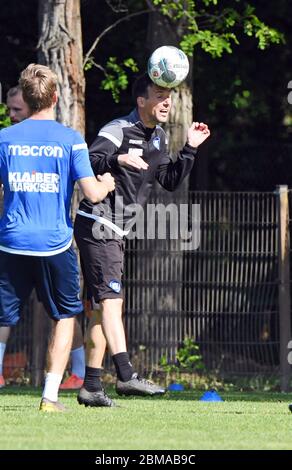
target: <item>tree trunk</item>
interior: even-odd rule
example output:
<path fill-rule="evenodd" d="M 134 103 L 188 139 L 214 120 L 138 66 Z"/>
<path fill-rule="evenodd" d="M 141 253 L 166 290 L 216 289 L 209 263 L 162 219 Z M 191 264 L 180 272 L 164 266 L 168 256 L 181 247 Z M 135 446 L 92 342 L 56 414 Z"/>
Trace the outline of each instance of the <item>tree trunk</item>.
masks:
<path fill-rule="evenodd" d="M 192 122 L 193 103 L 191 90 L 188 84 L 185 82 L 172 91 L 172 106 L 168 122 L 165 129 L 167 133 L 169 141 L 168 146 L 170 154 L 173 154 L 182 148 L 186 141 L 187 131 Z"/>
<path fill-rule="evenodd" d="M 85 79 L 83 69 L 83 58 L 82 37 L 80 7 L 80 0 L 39 0 L 39 32 L 38 59 L 40 63 L 48 66 L 57 73 L 58 79 L 58 102 L 56 108 L 56 117 L 57 121 L 78 131 L 84 135 L 85 133 Z M 74 219 L 81 195 L 78 187 L 76 187 L 72 201 L 72 214 Z"/>
<path fill-rule="evenodd" d="M 48 66 L 57 73 L 58 79 L 58 92 L 59 98 L 56 110 L 56 120 L 67 126 L 70 126 L 84 134 L 85 128 L 85 115 L 84 111 L 85 93 L 85 81 L 82 64 L 82 41 L 80 7 L 80 0 L 39 0 L 39 32 L 38 59 L 40 63 Z"/>

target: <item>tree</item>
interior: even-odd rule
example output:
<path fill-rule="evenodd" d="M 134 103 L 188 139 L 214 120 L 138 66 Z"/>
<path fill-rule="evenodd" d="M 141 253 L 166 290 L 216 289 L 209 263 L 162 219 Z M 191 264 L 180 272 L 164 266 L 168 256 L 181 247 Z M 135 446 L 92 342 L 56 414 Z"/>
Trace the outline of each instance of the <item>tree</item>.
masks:
<path fill-rule="evenodd" d="M 40 63 L 48 66 L 57 73 L 58 81 L 58 100 L 56 108 L 56 119 L 63 124 L 72 127 L 85 135 L 85 81 L 83 67 L 83 57 L 81 23 L 80 10 L 80 0 L 39 0 L 39 29 L 40 33 L 38 47 L 38 59 Z M 78 186 L 74 192 L 72 203 L 72 211 L 75 215 L 80 199 L 80 192 Z"/>
<path fill-rule="evenodd" d="M 119 92 L 128 85 L 126 70 L 138 71 L 133 57 L 121 61 L 113 55 L 109 56 L 105 65 L 96 60 L 96 50 L 100 48 L 100 40 L 111 33 L 113 42 L 113 31 L 123 23 L 128 26 L 140 16 L 149 15 L 148 39 L 142 60 L 146 62 L 148 53 L 159 45 L 167 43 L 179 46 L 189 55 L 191 61 L 195 48 L 199 46 L 214 58 L 222 56 L 224 52 L 231 53 L 233 46 L 238 44 L 240 32 L 257 39 L 259 48 L 263 49 L 272 43 L 278 43 L 283 40 L 282 35 L 259 20 L 255 13 L 255 7 L 243 2 L 227 2 L 222 7 L 220 0 L 201 0 L 197 2 L 190 0 L 105 0 L 106 5 L 112 10 L 111 21 L 97 36 L 82 59 L 82 41 L 80 11 L 80 0 L 47 0 L 39 0 L 39 25 L 40 35 L 38 48 L 40 61 L 49 65 L 56 70 L 62 84 L 61 98 L 57 109 L 58 117 L 62 122 L 76 126 L 84 130 L 84 100 L 85 84 L 83 70 L 95 66 L 105 75 L 100 87 L 111 91 L 115 100 L 119 100 Z M 186 125 L 192 118 L 192 89 L 193 77 L 191 68 L 188 81 L 175 93 L 175 105 L 176 116 L 171 116 L 170 123 L 171 129 L 179 128 L 181 136 L 185 135 L 183 126 L 176 127 L 176 122 L 183 122 L 182 113 L 178 112 L 179 104 L 183 103 L 182 109 L 187 110 Z M 96 17 L 104 4 L 93 2 L 89 5 L 92 16 Z M 171 139 L 177 147 L 181 145 L 179 135 Z M 88 4 L 84 4 L 85 10 Z"/>
<path fill-rule="evenodd" d="M 57 120 L 61 122 L 65 125 L 71 126 L 84 134 L 85 130 L 85 81 L 83 69 L 83 58 L 80 7 L 80 0 L 39 0 L 39 29 L 40 33 L 38 47 L 38 58 L 39 62 L 50 67 L 57 73 L 58 79 L 58 90 L 59 100 L 57 104 Z"/>

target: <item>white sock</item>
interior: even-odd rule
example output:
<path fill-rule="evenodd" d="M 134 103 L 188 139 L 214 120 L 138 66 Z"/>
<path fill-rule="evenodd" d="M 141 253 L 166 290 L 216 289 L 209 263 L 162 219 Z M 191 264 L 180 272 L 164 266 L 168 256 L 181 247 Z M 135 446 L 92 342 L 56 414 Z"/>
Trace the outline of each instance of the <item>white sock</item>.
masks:
<path fill-rule="evenodd" d="M 54 402 L 58 401 L 58 392 L 60 384 L 62 379 L 62 375 L 60 374 L 50 373 L 49 371 L 46 376 L 45 384 L 43 392 L 42 397 Z"/>
<path fill-rule="evenodd" d="M 6 343 L 0 342 L 0 375 L 3 375 L 3 363 L 4 355 L 6 347 Z"/>

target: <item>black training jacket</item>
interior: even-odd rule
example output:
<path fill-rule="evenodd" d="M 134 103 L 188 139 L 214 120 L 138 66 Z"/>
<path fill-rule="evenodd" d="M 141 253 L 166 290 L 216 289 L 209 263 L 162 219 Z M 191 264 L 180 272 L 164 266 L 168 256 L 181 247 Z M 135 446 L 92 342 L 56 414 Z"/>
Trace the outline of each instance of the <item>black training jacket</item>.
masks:
<path fill-rule="evenodd" d="M 127 226 L 133 218 L 133 212 L 127 209 L 128 205 L 138 204 L 144 207 L 156 179 L 165 190 L 172 191 L 178 187 L 186 175 L 191 171 L 197 149 L 186 144 L 178 154 L 177 159 L 174 163 L 167 152 L 166 137 L 164 130 L 159 126 L 152 128 L 146 128 L 140 119 L 136 108 L 128 115 L 110 122 L 101 129 L 89 150 L 91 164 L 95 175 L 101 175 L 109 171 L 115 179 L 116 185 L 115 191 L 111 193 L 101 202 L 94 205 L 84 198 L 81 202 L 78 213 L 83 212 L 100 216 L 110 220 L 121 227 L 121 211 L 122 213 L 123 227 Z M 147 170 L 139 170 L 119 166 L 117 159 L 119 154 L 135 153 L 145 160 L 149 166 Z"/>

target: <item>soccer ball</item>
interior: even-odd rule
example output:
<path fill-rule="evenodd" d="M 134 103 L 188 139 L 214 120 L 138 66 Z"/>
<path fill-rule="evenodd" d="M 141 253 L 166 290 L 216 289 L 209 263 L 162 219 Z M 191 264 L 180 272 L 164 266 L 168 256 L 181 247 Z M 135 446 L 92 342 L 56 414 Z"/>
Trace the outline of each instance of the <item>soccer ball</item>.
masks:
<path fill-rule="evenodd" d="M 148 73 L 152 81 L 158 86 L 166 88 L 173 88 L 179 85 L 187 77 L 189 70 L 189 62 L 185 53 L 181 50 L 173 46 L 163 46 L 156 49 L 151 55 L 148 61 Z"/>

